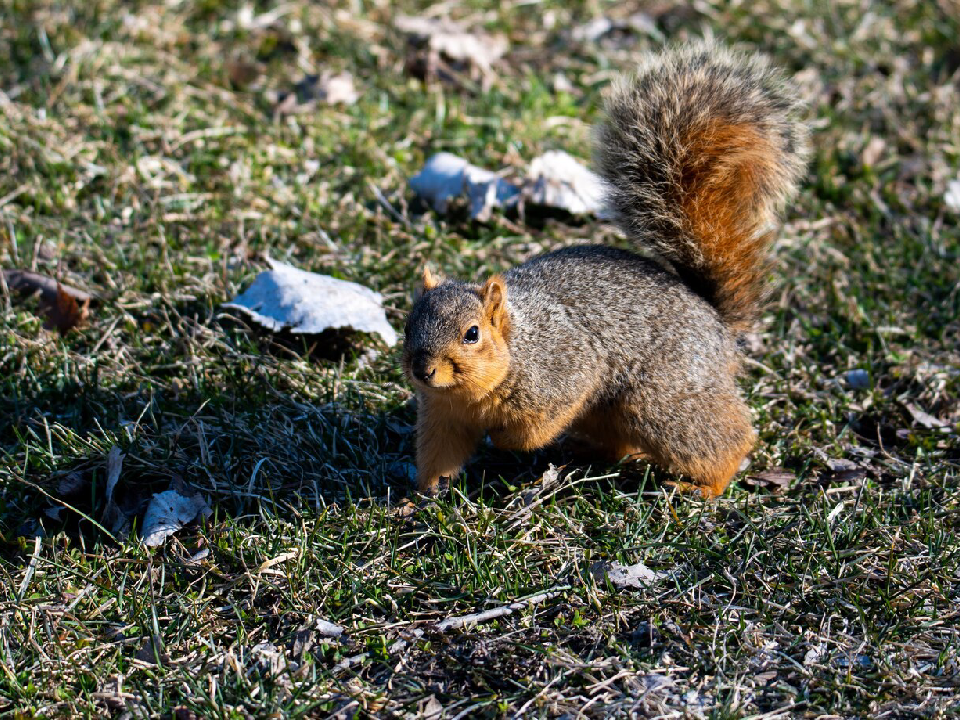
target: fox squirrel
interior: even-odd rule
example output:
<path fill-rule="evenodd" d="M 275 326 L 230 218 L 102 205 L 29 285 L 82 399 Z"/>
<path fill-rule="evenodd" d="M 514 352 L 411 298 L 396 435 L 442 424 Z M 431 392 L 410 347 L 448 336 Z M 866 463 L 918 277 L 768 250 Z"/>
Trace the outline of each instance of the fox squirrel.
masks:
<path fill-rule="evenodd" d="M 428 270 L 407 321 L 402 366 L 418 393 L 417 460 L 419 491 L 435 493 L 441 476 L 456 475 L 486 432 L 498 448 L 529 450 L 543 447 L 565 432 L 585 437 L 615 460 L 635 455 L 686 478 L 676 484 L 710 499 L 722 494 L 757 439 L 749 411 L 735 384 L 740 365 L 737 339 L 759 315 L 779 209 L 795 194 L 807 157 L 807 131 L 797 118 L 799 103 L 787 80 L 764 60 L 703 42 L 666 50 L 645 60 L 634 74 L 617 82 L 605 102 L 605 116 L 595 132 L 595 164 L 606 186 L 607 204 L 618 225 L 636 246 L 654 251 L 674 269 L 624 250 L 594 245 L 569 247 L 536 258 L 478 284 L 439 280 Z"/>

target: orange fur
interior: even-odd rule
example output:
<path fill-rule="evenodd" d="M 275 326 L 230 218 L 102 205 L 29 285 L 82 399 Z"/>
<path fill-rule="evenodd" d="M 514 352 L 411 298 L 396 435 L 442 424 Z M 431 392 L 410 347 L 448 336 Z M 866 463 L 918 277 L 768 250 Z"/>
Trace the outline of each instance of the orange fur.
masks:
<path fill-rule="evenodd" d="M 681 170 L 681 205 L 691 234 L 698 239 L 704 265 L 714 277 L 713 300 L 735 327 L 745 330 L 762 299 L 763 277 L 768 267 L 766 251 L 772 237 L 769 225 L 774 217 L 763 201 L 775 176 L 779 150 L 752 124 L 713 120 L 706 128 L 697 126 L 686 145 L 686 158 Z"/>
<path fill-rule="evenodd" d="M 483 434 L 482 426 L 469 422 L 456 402 L 440 397 L 430 398 L 421 398 L 417 421 L 417 484 L 420 491 L 426 493 L 436 493 L 441 477 L 454 477 L 472 453 Z"/>

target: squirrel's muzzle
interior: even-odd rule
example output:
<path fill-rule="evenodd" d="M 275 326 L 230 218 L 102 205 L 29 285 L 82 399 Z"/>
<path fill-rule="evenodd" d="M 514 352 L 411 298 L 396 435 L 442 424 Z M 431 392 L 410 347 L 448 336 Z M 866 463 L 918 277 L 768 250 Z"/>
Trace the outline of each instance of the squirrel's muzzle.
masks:
<path fill-rule="evenodd" d="M 425 384 L 429 385 L 436 375 L 436 365 L 432 362 L 430 357 L 425 353 L 419 353 L 413 357 L 411 365 L 411 373 L 416 379 Z"/>

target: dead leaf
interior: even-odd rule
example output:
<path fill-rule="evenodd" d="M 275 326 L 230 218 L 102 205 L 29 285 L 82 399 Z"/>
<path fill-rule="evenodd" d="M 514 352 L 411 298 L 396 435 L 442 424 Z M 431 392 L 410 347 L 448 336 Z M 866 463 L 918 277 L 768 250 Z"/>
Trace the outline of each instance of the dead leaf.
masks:
<path fill-rule="evenodd" d="M 320 103 L 328 105 L 354 105 L 361 96 L 355 86 L 353 77 L 349 72 L 334 73 L 325 70 L 322 74 L 309 74 L 296 83 L 292 92 L 273 93 L 271 99 L 278 114 L 294 114 L 308 111 Z"/>
<path fill-rule="evenodd" d="M 418 703 L 418 707 L 416 717 L 422 720 L 434 720 L 443 716 L 444 707 L 432 693 L 431 695 Z"/>
<path fill-rule="evenodd" d="M 378 334 L 388 345 L 393 346 L 397 340 L 396 332 L 387 321 L 380 294 L 359 284 L 301 270 L 285 263 L 267 258 L 272 270 L 259 273 L 245 293 L 223 306 L 243 311 L 259 324 L 273 331 L 287 330 L 300 334 L 316 334 L 328 329 L 341 329 Z"/>
<path fill-rule="evenodd" d="M 315 623 L 314 628 L 321 636 L 328 637 L 339 637 L 344 633 L 344 628 L 339 625 L 319 618 Z"/>
<path fill-rule="evenodd" d="M 843 377 L 848 387 L 855 390 L 868 389 L 870 386 L 870 377 L 868 371 L 861 369 L 853 369 L 844 373 Z"/>
<path fill-rule="evenodd" d="M 787 470 L 780 468 L 776 468 L 771 470 L 766 471 L 744 478 L 744 484 L 754 487 L 781 490 L 788 488 L 795 479 L 795 474 Z"/>
<path fill-rule="evenodd" d="M 408 499 L 404 499 L 391 510 L 395 518 L 404 519 L 411 517 L 417 512 L 419 506 Z"/>
<path fill-rule="evenodd" d="M 906 407 L 916 423 L 927 429 L 939 429 L 947 427 L 948 423 L 928 413 L 918 406 L 910 402 Z"/>
<path fill-rule="evenodd" d="M 861 158 L 862 164 L 866 167 L 876 167 L 886 149 L 886 143 L 884 139 L 878 136 L 871 138 L 864 148 L 861 154 Z"/>
<path fill-rule="evenodd" d="M 225 63 L 225 67 L 229 81 L 234 88 L 241 89 L 247 88 L 259 79 L 263 71 L 263 66 L 258 62 L 239 59 Z"/>
<path fill-rule="evenodd" d="M 88 318 L 90 305 L 95 303 L 95 296 L 86 292 L 61 283 L 57 280 L 34 272 L 15 269 L 3 269 L 2 274 L 6 287 L 24 297 L 38 295 L 41 309 L 45 316 L 49 325 L 64 333 L 84 322 Z"/>
<path fill-rule="evenodd" d="M 960 212 L 960 180 L 950 180 L 948 184 L 947 190 L 943 198 L 947 208 L 955 212 Z"/>
<path fill-rule="evenodd" d="M 571 33 L 572 39 L 578 42 L 595 42 L 607 35 L 614 32 L 633 32 L 651 37 L 660 42 L 664 40 L 663 34 L 659 30 L 653 17 L 646 13 L 638 12 L 622 19 L 606 17 L 599 17 L 586 24 L 574 28 Z"/>
<path fill-rule="evenodd" d="M 62 497 L 68 497 L 77 493 L 85 487 L 87 483 L 83 476 L 78 471 L 71 471 L 59 480 L 57 487 L 57 494 Z"/>
<path fill-rule="evenodd" d="M 154 496 L 151 500 L 144 518 L 142 536 L 144 544 L 150 547 L 157 546 L 184 526 L 193 521 L 201 514 L 205 516 L 212 512 L 205 498 L 199 493 L 187 498 L 174 490 L 167 490 Z"/>
<path fill-rule="evenodd" d="M 506 180 L 503 172 L 494 172 L 471 164 L 462 158 L 445 152 L 433 155 L 418 174 L 410 179 L 411 188 L 428 202 L 438 212 L 445 213 L 451 199 L 465 195 L 469 202 L 471 218 L 482 221 L 488 220 L 493 209 L 515 207 L 521 199 L 532 204 L 564 210 L 572 214 L 594 214 L 603 218 L 603 204 L 604 188 L 600 178 L 568 153 L 561 151 L 551 151 L 533 159 L 521 186 Z"/>
<path fill-rule="evenodd" d="M 601 215 L 603 205 L 604 189 L 603 184 L 599 177 L 572 156 L 563 151 L 549 151 L 531 161 L 522 193 L 526 201 L 539 205 L 561 209 L 576 215 L 585 214 Z"/>
<path fill-rule="evenodd" d="M 644 589 L 667 577 L 666 573 L 657 572 L 650 569 L 643 563 L 639 562 L 629 566 L 625 566 L 615 561 L 598 561 L 591 566 L 590 571 L 593 576 L 599 583 L 607 579 L 618 589 Z"/>
<path fill-rule="evenodd" d="M 501 35 L 492 36 L 482 32 L 470 32 L 463 26 L 450 20 L 401 15 L 395 19 L 395 27 L 408 36 L 408 40 L 415 46 L 422 47 L 426 50 L 424 75 L 438 75 L 438 66 L 447 62 L 454 74 L 461 71 L 472 79 L 479 80 L 484 88 L 488 87 L 494 76 L 493 67 L 506 53 L 509 47 L 507 39 Z M 413 67 L 417 63 L 407 62 L 408 67 Z"/>
<path fill-rule="evenodd" d="M 105 504 L 101 516 L 101 524 L 114 535 L 125 534 L 128 524 L 128 519 L 114 499 L 114 494 L 123 466 L 124 455 L 118 446 L 113 446 L 107 455 L 107 477 L 105 493 Z"/>
<path fill-rule="evenodd" d="M 75 298 L 65 291 L 62 285 L 58 284 L 55 304 L 47 312 L 48 323 L 60 332 L 65 333 L 86 321 L 89 313 L 89 300 L 81 306 Z"/>
<path fill-rule="evenodd" d="M 494 172 L 472 165 L 460 157 L 445 152 L 436 154 L 429 159 L 421 172 L 410 179 L 411 188 L 428 202 L 437 212 L 445 213 L 450 199 L 466 195 L 469 200 L 471 218 L 483 221 L 489 219 L 492 209 L 498 207 L 509 207 L 515 205 L 520 196 L 520 189 Z"/>

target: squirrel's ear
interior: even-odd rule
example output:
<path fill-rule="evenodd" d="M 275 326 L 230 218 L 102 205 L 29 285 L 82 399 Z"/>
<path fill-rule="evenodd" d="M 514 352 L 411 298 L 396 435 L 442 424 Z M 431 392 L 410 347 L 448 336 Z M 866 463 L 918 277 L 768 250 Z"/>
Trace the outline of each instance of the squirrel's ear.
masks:
<path fill-rule="evenodd" d="M 497 274 L 488 279 L 481 289 L 481 295 L 485 314 L 490 318 L 491 324 L 495 327 L 499 327 L 503 326 L 506 312 L 506 286 L 502 277 Z"/>
<path fill-rule="evenodd" d="M 441 278 L 433 273 L 428 266 L 425 266 L 423 270 L 422 279 L 423 292 L 431 290 L 440 284 Z"/>
<path fill-rule="evenodd" d="M 421 284 L 415 291 L 415 299 L 419 299 L 423 294 L 439 285 L 442 279 L 439 275 L 434 274 L 426 265 L 423 270 Z"/>

